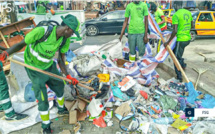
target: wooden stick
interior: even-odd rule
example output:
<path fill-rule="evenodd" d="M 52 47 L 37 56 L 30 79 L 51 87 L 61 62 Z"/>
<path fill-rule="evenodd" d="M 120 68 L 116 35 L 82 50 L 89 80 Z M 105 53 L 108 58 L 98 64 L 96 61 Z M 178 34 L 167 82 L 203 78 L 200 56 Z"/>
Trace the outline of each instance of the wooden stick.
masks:
<path fill-rule="evenodd" d="M 10 69 L 10 64 L 3 66 L 3 71 L 11 70 Z"/>
<path fill-rule="evenodd" d="M 32 16 L 32 18 L 31 16 L 29 20 L 33 20 L 35 17 L 36 16 Z"/>
<path fill-rule="evenodd" d="M 4 36 L 0 30 L 0 35 L 7 47 L 7 48 L 11 48 L 10 47 L 5 38 L 4 37 Z"/>
<path fill-rule="evenodd" d="M 26 64 L 19 61 L 15 60 L 11 58 L 10 57 L 10 61 L 14 62 L 15 63 L 23 66 L 34 70 L 36 71 L 50 76 L 53 77 L 63 80 L 68 81 L 66 82 L 71 82 L 71 80 L 61 76 L 48 72 L 37 68 Z M 78 83 L 78 86 L 80 86 L 93 91 L 95 90 L 91 87 L 89 87 L 80 83 Z"/>
<path fill-rule="evenodd" d="M 82 97 L 81 98 L 78 94 L 78 98 L 88 103 L 90 103 L 90 101 Z"/>
<path fill-rule="evenodd" d="M 168 44 L 166 48 L 170 55 L 175 65 L 180 72 L 181 70 L 181 72 L 184 77 L 186 82 L 189 83 L 190 82 L 183 69 L 175 56 L 171 49 L 169 45 Z M 153 22 L 152 20 L 152 23 L 157 31 L 158 31 L 159 36 L 160 34 L 161 39 L 163 42 L 164 44 L 165 42 L 165 41 L 162 35 L 156 27 Z M 150 17 L 151 19 L 151 16 Z"/>

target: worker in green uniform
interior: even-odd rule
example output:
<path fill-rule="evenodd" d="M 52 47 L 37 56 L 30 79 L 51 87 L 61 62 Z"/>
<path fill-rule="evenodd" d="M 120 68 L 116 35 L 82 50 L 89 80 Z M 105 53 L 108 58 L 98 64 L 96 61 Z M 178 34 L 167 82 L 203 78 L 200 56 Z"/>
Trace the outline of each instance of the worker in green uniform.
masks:
<path fill-rule="evenodd" d="M 151 8 L 151 13 L 154 14 L 155 18 L 155 20 L 159 26 L 159 27 L 161 30 L 162 31 L 167 30 L 167 24 L 165 20 L 165 16 L 163 11 L 158 7 L 157 8 L 156 4 L 152 3 Z"/>
<path fill-rule="evenodd" d="M 62 4 L 60 7 L 61 10 L 64 10 L 64 6 Z"/>
<path fill-rule="evenodd" d="M 28 117 L 28 115 L 24 114 L 20 114 L 15 112 L 12 106 L 10 99 L 9 93 L 8 89 L 9 90 L 7 82 L 3 69 L 3 63 L 1 63 L 6 59 L 8 55 L 6 51 L 5 52 L 6 48 L 0 46 L 0 112 L 4 112 L 5 114 L 5 120 L 10 121 L 15 121 L 22 120 Z"/>
<path fill-rule="evenodd" d="M 130 19 L 128 31 L 128 40 L 130 52 L 129 53 L 129 60 L 133 63 L 136 59 L 136 46 L 138 46 L 139 53 L 139 57 L 137 57 L 139 60 L 145 53 L 145 44 L 143 44 L 148 42 L 147 34 L 148 24 L 148 8 L 146 3 L 138 1 L 135 1 L 131 3 L 127 5 L 125 13 L 125 19 L 121 33 L 121 34 L 119 38 L 121 42 L 121 40 L 124 34 L 126 28 L 128 24 L 129 16 L 130 18 Z"/>
<path fill-rule="evenodd" d="M 45 27 L 38 27 L 34 29 L 26 35 L 25 39 L 11 47 L 11 48 L 5 51 L 10 55 L 26 46 L 24 56 L 25 63 L 34 67 L 50 72 L 55 74 L 60 75 L 55 62 L 53 60 L 55 54 L 59 49 L 59 54 L 58 63 L 61 69 L 61 70 L 72 83 L 74 85 L 78 84 L 78 80 L 74 78 L 67 72 L 64 59 L 65 53 L 69 50 L 70 42 L 70 36 L 72 36 L 75 31 L 77 31 L 79 25 L 78 21 L 76 17 L 72 15 L 68 15 L 64 18 L 62 15 L 61 17 L 63 21 L 61 26 L 54 26 L 52 31 L 48 38 L 44 42 L 36 43 L 39 40 L 44 36 L 45 32 Z M 69 113 L 65 107 L 64 102 L 64 81 L 60 80 L 53 79 L 53 78 L 39 72 L 26 68 L 26 71 L 33 84 L 32 87 L 34 90 L 35 96 L 38 101 L 38 109 L 40 113 L 40 116 L 42 120 L 42 125 L 43 133 L 51 133 L 51 126 L 50 128 L 51 123 L 49 119 L 49 106 L 47 93 L 46 84 L 56 93 L 58 105 L 58 116 L 62 116 Z M 64 39 L 62 38 L 66 38 L 66 43 L 62 46 L 60 45 Z"/>
<path fill-rule="evenodd" d="M 173 15 L 172 20 L 173 27 L 173 31 L 170 38 L 170 39 L 164 44 L 165 48 L 176 35 L 177 39 L 176 45 L 173 51 L 175 55 L 183 69 L 187 68 L 186 67 L 186 63 L 185 65 L 184 60 L 182 57 L 184 52 L 185 47 L 188 45 L 189 45 L 191 38 L 190 31 L 193 26 L 193 20 L 191 12 L 185 9 L 182 9 L 182 2 L 180 1 L 175 1 L 174 3 L 174 7 L 176 11 L 177 12 Z M 181 83 L 182 81 L 182 77 L 181 72 L 177 70 L 176 66 L 175 65 L 175 70 L 177 77 L 177 78 Z"/>
<path fill-rule="evenodd" d="M 155 3 L 151 3 L 151 7 L 150 9 L 152 14 L 154 14 L 155 18 L 155 20 L 159 26 L 159 28 L 160 28 L 162 32 L 166 30 L 167 30 L 167 24 L 165 20 L 165 16 L 163 11 L 158 7 L 157 6 Z M 157 46 L 157 53 L 158 53 L 160 49 L 160 45 L 163 44 L 160 38 L 159 40 L 158 38 L 157 43 L 158 41 Z M 154 41 L 156 40 L 152 40 Z M 154 46 L 154 42 L 153 43 Z"/>
<path fill-rule="evenodd" d="M 47 5 L 49 2 L 48 1 L 44 1 L 38 0 L 36 5 L 37 7 L 37 13 L 47 13 L 47 10 L 50 10 L 49 6 L 48 8 Z"/>

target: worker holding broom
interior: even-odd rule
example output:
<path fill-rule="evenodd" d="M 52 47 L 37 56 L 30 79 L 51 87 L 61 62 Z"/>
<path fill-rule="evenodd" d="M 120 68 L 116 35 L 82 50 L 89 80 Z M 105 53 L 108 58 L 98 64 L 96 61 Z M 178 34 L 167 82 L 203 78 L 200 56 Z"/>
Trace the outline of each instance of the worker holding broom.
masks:
<path fill-rule="evenodd" d="M 130 52 L 129 55 L 129 59 L 131 62 L 135 62 L 136 58 L 136 50 L 136 46 L 138 46 L 139 53 L 139 57 L 137 57 L 137 59 L 140 59 L 145 53 L 145 45 L 148 41 L 147 35 L 148 23 L 148 9 L 147 4 L 138 0 L 135 0 L 135 1 L 127 5 L 125 13 L 125 19 L 122 30 L 121 29 L 121 34 L 119 38 L 121 42 L 121 40 L 124 34 L 126 28 L 128 24 L 129 16 L 130 18 L 128 33 L 128 40 Z"/>
<path fill-rule="evenodd" d="M 12 105 L 11 101 L 10 100 L 9 91 L 7 90 L 9 90 L 7 82 L 3 69 L 3 63 L 7 56 L 8 55 L 6 51 L 5 52 L 6 48 L 0 46 L 0 112 L 4 112 L 5 114 L 5 120 L 10 121 L 17 121 L 25 119 L 29 116 L 25 114 L 16 113 L 13 108 Z"/>
<path fill-rule="evenodd" d="M 173 27 L 173 31 L 170 38 L 169 39 L 164 45 L 165 47 L 170 44 L 170 42 L 176 35 L 177 39 L 176 45 L 173 51 L 175 55 L 183 69 L 187 68 L 186 67 L 186 63 L 185 65 L 184 60 L 182 57 L 184 52 L 185 47 L 190 43 L 191 38 L 190 31 L 192 26 L 193 28 L 193 20 L 191 12 L 185 9 L 182 9 L 182 6 L 183 2 L 179 1 L 175 1 L 174 3 L 174 7 L 176 11 L 177 12 L 173 15 L 172 20 Z M 182 81 L 182 76 L 181 72 L 177 70 L 177 69 L 175 65 L 175 70 L 177 77 L 177 78 L 181 83 Z"/>
<path fill-rule="evenodd" d="M 57 75 L 60 75 L 55 62 L 52 60 L 56 53 L 59 49 L 59 54 L 58 63 L 63 73 L 66 75 L 67 79 L 70 79 L 73 85 L 78 84 L 78 80 L 74 78 L 67 72 L 64 60 L 65 56 L 64 54 L 69 50 L 70 42 L 70 38 L 73 34 L 79 28 L 79 23 L 76 17 L 72 15 L 68 15 L 64 18 L 62 15 L 61 17 L 63 21 L 61 26 L 54 26 L 52 32 L 46 40 L 42 42 L 36 43 L 39 40 L 44 36 L 45 32 L 45 27 L 37 27 L 27 34 L 24 40 L 21 41 L 2 53 L 0 57 L 7 57 L 23 48 L 25 45 L 26 47 L 24 54 L 25 63 L 29 65 L 45 71 L 50 72 Z M 32 82 L 32 87 L 34 91 L 36 99 L 38 100 L 38 109 L 40 113 L 40 116 L 42 120 L 42 125 L 43 133 L 51 133 L 51 126 L 50 128 L 51 123 L 49 119 L 49 106 L 47 92 L 46 84 L 56 93 L 58 105 L 58 116 L 62 116 L 69 113 L 65 107 L 64 102 L 64 82 L 61 80 L 57 80 L 42 73 L 26 68 L 25 68 L 28 75 Z M 65 44 L 61 45 L 64 39 L 66 38 Z"/>

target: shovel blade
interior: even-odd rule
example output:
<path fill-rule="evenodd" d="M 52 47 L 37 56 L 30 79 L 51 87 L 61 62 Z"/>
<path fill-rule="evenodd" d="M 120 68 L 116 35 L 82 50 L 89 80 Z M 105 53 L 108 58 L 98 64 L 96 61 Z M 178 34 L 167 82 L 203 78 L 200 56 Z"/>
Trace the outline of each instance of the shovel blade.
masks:
<path fill-rule="evenodd" d="M 192 104 L 194 104 L 196 97 L 197 99 L 198 94 L 194 87 L 193 83 L 191 82 L 187 83 L 185 83 L 186 88 L 188 89 L 189 95 L 187 99 L 188 102 Z"/>

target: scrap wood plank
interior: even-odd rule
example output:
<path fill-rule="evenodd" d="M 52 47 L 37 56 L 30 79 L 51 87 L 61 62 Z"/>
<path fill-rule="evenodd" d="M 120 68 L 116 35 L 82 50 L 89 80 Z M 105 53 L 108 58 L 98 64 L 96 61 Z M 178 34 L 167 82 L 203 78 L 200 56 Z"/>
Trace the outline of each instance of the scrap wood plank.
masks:
<path fill-rule="evenodd" d="M 20 32 L 22 29 L 32 25 L 36 26 L 36 25 L 33 19 L 35 18 L 34 16 L 32 17 L 30 17 L 17 22 L 11 24 L 0 28 L 0 38 L 4 41 L 0 42 L 0 46 L 2 46 L 8 48 L 9 48 L 19 42 L 23 40 L 25 38 L 21 35 L 17 35 L 11 38 L 6 38 L 3 36 L 8 35 L 9 35 L 17 31 Z M 4 71 L 9 70 L 9 68 L 7 67 L 11 66 L 7 63 L 5 63 L 4 66 L 6 66 Z M 25 32 L 25 36 L 28 32 L 30 32 L 31 29 Z M 24 48 L 19 51 L 21 52 L 25 50 L 25 46 Z"/>
<path fill-rule="evenodd" d="M 20 35 L 16 35 L 19 37 L 14 36 L 13 39 L 14 41 L 11 40 L 12 38 L 5 39 L 4 35 L 11 35 L 9 34 L 13 33 L 17 31 L 20 32 L 21 30 L 22 29 L 32 25 L 36 26 L 33 19 L 34 19 L 34 17 L 30 17 L 25 19 L 11 24 L 0 28 L 0 36 L 3 41 L 3 42 L 0 43 L 0 45 L 9 48 L 15 44 L 21 41 L 20 40 L 20 39 L 24 39 L 24 37 Z M 15 37 L 17 38 L 14 38 Z"/>
<path fill-rule="evenodd" d="M 17 22 L 11 24 L 0 28 L 0 32 L 1 31 L 3 35 L 10 35 L 8 34 L 13 33 L 17 31 L 17 27 L 20 29 L 22 29 L 32 25 L 36 26 L 33 19 L 35 17 L 30 17 L 28 18 L 27 18 Z"/>

